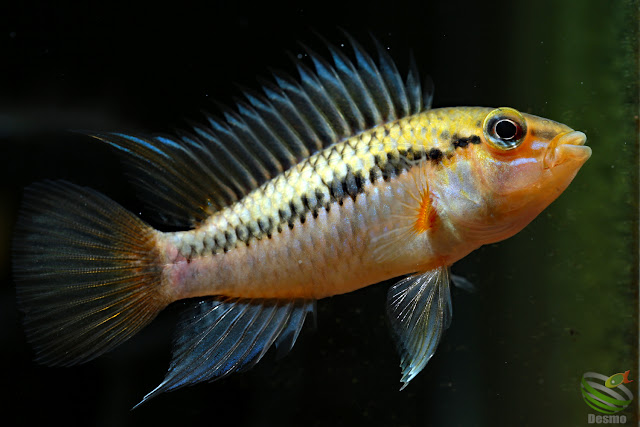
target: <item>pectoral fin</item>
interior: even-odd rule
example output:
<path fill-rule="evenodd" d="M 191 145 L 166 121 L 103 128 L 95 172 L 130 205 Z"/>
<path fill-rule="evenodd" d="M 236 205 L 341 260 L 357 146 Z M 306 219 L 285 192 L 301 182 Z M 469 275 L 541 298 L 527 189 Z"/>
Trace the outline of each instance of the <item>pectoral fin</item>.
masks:
<path fill-rule="evenodd" d="M 449 285 L 450 278 L 448 268 L 443 266 L 433 270 L 407 277 L 390 288 L 387 299 L 387 310 L 396 343 L 401 356 L 402 379 L 403 385 L 401 390 L 423 369 L 433 355 L 444 331 L 449 327 L 452 315 L 451 300 Z"/>

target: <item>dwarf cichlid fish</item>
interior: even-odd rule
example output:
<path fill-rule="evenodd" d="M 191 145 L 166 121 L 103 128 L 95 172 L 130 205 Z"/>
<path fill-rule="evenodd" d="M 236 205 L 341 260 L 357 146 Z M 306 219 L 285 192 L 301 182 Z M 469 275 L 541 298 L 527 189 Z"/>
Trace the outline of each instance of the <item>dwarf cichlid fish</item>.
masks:
<path fill-rule="evenodd" d="M 377 42 L 377 62 L 351 37 L 352 55 L 329 44 L 329 60 L 308 49 L 313 68 L 298 62 L 299 79 L 278 72 L 260 93 L 246 92 L 236 108 L 176 136 L 147 136 L 97 132 L 93 136 L 119 150 L 132 167 L 134 182 L 157 221 L 188 230 L 176 232 L 159 232 L 97 191 L 63 181 L 36 183 L 26 189 L 14 241 L 14 272 L 28 337 L 37 352 L 37 360 L 47 365 L 66 366 L 86 362 L 121 344 L 150 322 L 167 304 L 188 298 L 194 301 L 181 320 L 169 369 L 163 382 L 143 399 L 201 381 L 212 381 L 254 366 L 274 343 L 281 355 L 291 349 L 316 300 L 348 292 L 395 277 L 408 275 L 388 290 L 387 311 L 400 354 L 403 388 L 428 363 L 451 320 L 450 266 L 482 245 L 508 238 L 522 229 L 566 189 L 591 153 L 584 134 L 559 123 L 507 108 L 464 107 L 431 109 L 432 84 L 421 83 L 413 60 L 404 79 L 387 53 Z"/>

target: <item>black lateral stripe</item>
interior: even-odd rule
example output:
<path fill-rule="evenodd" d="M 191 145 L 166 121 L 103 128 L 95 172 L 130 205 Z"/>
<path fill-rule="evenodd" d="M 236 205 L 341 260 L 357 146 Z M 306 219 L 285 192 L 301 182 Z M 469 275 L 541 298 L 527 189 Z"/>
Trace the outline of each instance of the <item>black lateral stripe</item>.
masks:
<path fill-rule="evenodd" d="M 437 163 L 438 162 L 442 159 L 443 155 L 442 151 L 436 148 L 433 148 L 428 151 L 427 155 L 429 159 L 430 160 Z"/>
<path fill-rule="evenodd" d="M 272 230 L 272 223 L 271 218 L 267 217 L 260 217 L 262 218 L 258 218 L 258 225 L 262 234 L 270 234 Z"/>
<path fill-rule="evenodd" d="M 341 180 L 335 180 L 330 183 L 329 187 L 330 191 L 331 198 L 337 201 L 341 201 L 344 197 L 343 185 Z"/>
<path fill-rule="evenodd" d="M 343 193 L 355 200 L 358 193 L 358 189 L 356 183 L 355 177 L 351 169 L 352 168 L 348 168 L 347 173 L 343 181 Z"/>
<path fill-rule="evenodd" d="M 410 169 L 412 161 L 414 163 L 423 159 L 428 160 L 435 164 L 439 163 L 444 156 L 443 152 L 440 149 L 436 148 L 416 150 L 412 148 L 405 150 L 399 150 L 398 152 L 401 158 L 405 160 L 403 165 L 402 161 L 398 165 L 400 170 Z"/>
<path fill-rule="evenodd" d="M 452 143 L 454 150 L 459 147 L 464 148 L 471 144 L 481 144 L 481 138 L 477 135 L 473 135 L 469 137 L 461 137 L 456 134 L 454 134 L 452 138 Z"/>
<path fill-rule="evenodd" d="M 384 155 L 376 155 L 375 160 L 376 164 L 369 170 L 369 178 L 360 170 L 354 171 L 348 166 L 345 176 L 322 184 L 323 187 L 312 189 L 307 193 L 295 197 L 282 205 L 274 216 L 263 216 L 250 222 L 244 222 L 219 234 L 220 238 L 210 239 L 201 252 L 196 254 L 196 246 L 182 249 L 190 252 L 181 254 L 188 258 L 197 256 L 214 254 L 221 251 L 227 252 L 242 243 L 248 245 L 252 239 L 271 238 L 274 234 L 281 233 L 285 226 L 292 230 L 297 224 L 297 220 L 304 224 L 306 216 L 310 211 L 315 219 L 320 209 L 329 210 L 334 202 L 342 205 L 344 201 L 348 197 L 355 201 L 358 195 L 364 192 L 368 182 L 375 183 L 381 178 L 387 181 L 410 169 L 420 161 L 428 161 L 436 165 L 444 158 L 445 153 L 438 148 L 422 149 L 409 148 Z"/>

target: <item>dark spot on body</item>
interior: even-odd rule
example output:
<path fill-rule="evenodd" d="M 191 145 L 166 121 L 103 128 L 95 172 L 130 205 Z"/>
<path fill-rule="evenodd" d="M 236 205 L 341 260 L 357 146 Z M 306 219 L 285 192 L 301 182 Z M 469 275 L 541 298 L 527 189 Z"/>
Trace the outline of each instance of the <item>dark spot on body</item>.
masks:
<path fill-rule="evenodd" d="M 481 142 L 481 138 L 477 135 L 473 135 L 469 137 L 460 137 L 456 134 L 454 134 L 452 140 L 452 144 L 454 148 L 454 149 L 459 148 L 465 148 L 470 144 L 480 144 Z"/>
<path fill-rule="evenodd" d="M 251 221 L 247 226 L 250 236 L 252 236 L 258 239 L 259 240 L 262 236 L 262 232 L 257 221 Z"/>
<path fill-rule="evenodd" d="M 374 157 L 375 163 L 377 167 L 382 168 L 386 162 L 385 162 L 380 154 L 376 154 Z"/>
<path fill-rule="evenodd" d="M 342 183 L 340 180 L 334 179 L 329 186 L 331 198 L 334 200 L 341 201 L 344 196 L 343 188 Z"/>
<path fill-rule="evenodd" d="M 261 232 L 267 234 L 271 231 L 272 227 L 270 218 L 259 218 L 257 222 L 258 222 L 258 225 Z"/>
<path fill-rule="evenodd" d="M 356 178 L 351 169 L 352 168 L 348 168 L 347 173 L 343 181 L 343 192 L 349 196 L 355 201 L 357 194 L 361 191 L 356 181 Z"/>
<path fill-rule="evenodd" d="M 247 241 L 249 237 L 249 233 L 247 227 L 242 224 L 241 224 L 237 226 L 236 227 L 236 234 L 238 239 L 244 242 L 246 242 Z"/>
<path fill-rule="evenodd" d="M 358 192 L 362 192 L 365 183 L 365 179 L 361 171 L 357 171 L 354 176 L 355 181 Z"/>
<path fill-rule="evenodd" d="M 427 154 L 429 159 L 430 160 L 434 162 L 438 162 L 442 159 L 443 155 L 442 151 L 436 148 L 433 148 L 429 150 Z"/>
<path fill-rule="evenodd" d="M 214 239 L 210 239 L 206 238 L 202 240 L 204 241 L 203 242 L 204 252 L 206 253 L 210 253 L 214 248 L 215 250 L 215 243 Z M 212 244 L 213 244 L 213 246 L 209 246 Z"/>
<path fill-rule="evenodd" d="M 291 211 L 291 216 L 294 217 L 298 215 L 299 213 L 293 200 L 292 199 L 289 203 L 290 213 Z"/>
<path fill-rule="evenodd" d="M 288 211 L 281 209 L 278 210 L 279 217 L 281 222 L 287 222 L 291 217 L 291 211 Z"/>
<path fill-rule="evenodd" d="M 309 200 L 306 194 L 303 194 L 301 197 L 301 201 L 303 206 L 306 211 L 311 210 L 311 208 L 309 204 Z"/>
<path fill-rule="evenodd" d="M 396 177 L 397 177 L 398 171 L 396 167 L 391 163 L 387 163 L 382 170 L 382 176 L 385 181 L 388 181 Z"/>
<path fill-rule="evenodd" d="M 369 181 L 373 184 L 375 184 L 379 179 L 382 175 L 382 173 L 379 167 L 375 166 L 370 171 L 369 177 Z"/>
<path fill-rule="evenodd" d="M 414 161 L 418 161 L 425 157 L 426 153 L 422 150 L 417 151 L 411 150 L 407 153 L 407 159 L 410 160 Z"/>

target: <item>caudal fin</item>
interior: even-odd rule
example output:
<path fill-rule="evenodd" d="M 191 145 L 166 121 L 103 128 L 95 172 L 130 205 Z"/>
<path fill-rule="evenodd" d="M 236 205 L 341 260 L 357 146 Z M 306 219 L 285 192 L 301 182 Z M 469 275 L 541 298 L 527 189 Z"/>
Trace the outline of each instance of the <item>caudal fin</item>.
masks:
<path fill-rule="evenodd" d="M 161 291 L 161 267 L 156 246 L 156 232 L 138 218 L 98 192 L 63 181 L 48 181 L 30 186 L 26 189 L 14 237 L 13 258 L 13 270 L 17 285 L 18 301 L 25 314 L 25 326 L 28 338 L 37 352 L 37 361 L 48 365 L 65 366 L 86 362 L 114 348 L 132 336 L 153 319 L 169 302 Z"/>

